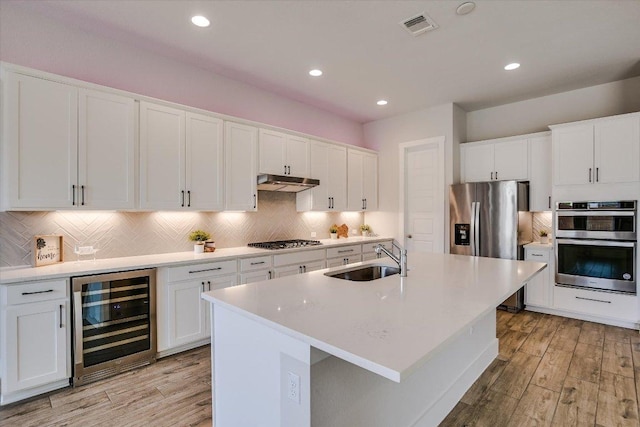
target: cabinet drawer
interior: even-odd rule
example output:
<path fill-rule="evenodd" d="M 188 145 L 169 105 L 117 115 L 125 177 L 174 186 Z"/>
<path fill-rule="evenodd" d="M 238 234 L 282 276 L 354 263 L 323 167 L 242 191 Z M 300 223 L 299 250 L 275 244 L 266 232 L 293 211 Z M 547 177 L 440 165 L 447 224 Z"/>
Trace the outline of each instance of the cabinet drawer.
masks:
<path fill-rule="evenodd" d="M 550 251 L 546 250 L 535 249 L 531 249 L 525 248 L 525 260 L 529 261 L 533 261 L 544 262 L 548 263 L 550 259 Z"/>
<path fill-rule="evenodd" d="M 325 257 L 325 250 L 301 250 L 303 251 L 291 253 L 278 255 L 274 255 L 273 266 L 281 266 L 293 264 L 297 264 L 320 260 L 324 261 Z"/>
<path fill-rule="evenodd" d="M 375 249 L 378 244 L 382 244 L 386 249 L 391 250 L 392 248 L 392 242 L 393 241 L 390 240 L 386 241 L 371 243 L 363 243 L 362 246 L 362 252 L 363 254 L 368 253 L 375 253 Z"/>
<path fill-rule="evenodd" d="M 259 257 L 255 257 L 243 259 L 240 260 L 240 272 L 246 272 L 263 269 L 269 269 L 272 265 L 272 256 L 261 256 Z"/>
<path fill-rule="evenodd" d="M 591 315 L 634 322 L 638 321 L 637 308 L 637 297 L 633 295 L 626 295 L 604 292 L 600 292 L 559 286 L 555 286 L 554 295 L 554 304 L 556 308 Z"/>
<path fill-rule="evenodd" d="M 29 303 L 59 299 L 65 299 L 68 297 L 67 288 L 68 290 L 67 280 L 61 279 L 59 280 L 43 281 L 27 283 L 19 285 L 14 285 L 6 286 L 6 305 Z"/>
<path fill-rule="evenodd" d="M 355 245 L 350 245 L 331 248 L 327 249 L 327 258 L 348 257 L 352 257 L 361 253 L 362 249 L 360 244 Z"/>
<path fill-rule="evenodd" d="M 230 260 L 228 261 L 224 261 L 207 263 L 195 264 L 186 266 L 174 267 L 168 268 L 168 281 L 172 282 L 184 280 L 215 276 L 229 274 L 237 272 L 237 260 Z"/>

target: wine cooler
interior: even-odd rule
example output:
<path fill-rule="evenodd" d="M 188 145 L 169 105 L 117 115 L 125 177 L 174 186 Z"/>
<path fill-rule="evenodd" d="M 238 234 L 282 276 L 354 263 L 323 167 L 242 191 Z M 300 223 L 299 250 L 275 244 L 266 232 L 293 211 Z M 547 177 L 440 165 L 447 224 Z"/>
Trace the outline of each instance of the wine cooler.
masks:
<path fill-rule="evenodd" d="M 73 335 L 74 362 L 73 385 L 76 386 L 95 381 L 125 371 L 155 362 L 156 351 L 155 296 L 155 269 L 131 271 L 71 278 L 74 334 Z"/>

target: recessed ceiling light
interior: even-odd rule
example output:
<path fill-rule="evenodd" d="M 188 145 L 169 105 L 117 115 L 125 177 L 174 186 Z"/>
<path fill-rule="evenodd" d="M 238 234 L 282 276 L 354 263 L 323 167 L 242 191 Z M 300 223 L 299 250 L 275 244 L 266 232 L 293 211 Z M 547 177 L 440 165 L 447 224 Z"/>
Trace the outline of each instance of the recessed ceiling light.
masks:
<path fill-rule="evenodd" d="M 518 63 L 510 63 L 504 67 L 504 69 L 509 71 L 514 70 L 520 67 L 520 64 Z"/>
<path fill-rule="evenodd" d="M 317 69 L 313 69 L 309 71 L 309 73 L 311 76 L 318 77 L 322 75 L 324 73 L 321 70 Z"/>
<path fill-rule="evenodd" d="M 389 104 L 387 100 L 379 100 L 378 102 L 377 100 L 377 105 L 382 106 Z"/>
<path fill-rule="evenodd" d="M 195 25 L 199 27 L 207 27 L 210 25 L 210 21 L 205 17 L 200 15 L 196 15 L 191 18 L 191 22 Z"/>
<path fill-rule="evenodd" d="M 475 3 L 471 2 L 464 2 L 466 3 L 462 3 L 456 10 L 457 15 L 464 15 L 468 14 L 473 11 L 475 7 Z"/>

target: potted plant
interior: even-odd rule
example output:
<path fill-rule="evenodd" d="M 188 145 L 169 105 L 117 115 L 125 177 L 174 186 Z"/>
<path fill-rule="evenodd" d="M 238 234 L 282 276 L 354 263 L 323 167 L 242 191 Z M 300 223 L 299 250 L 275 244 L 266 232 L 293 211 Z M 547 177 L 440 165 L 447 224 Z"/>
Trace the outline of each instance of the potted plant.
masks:
<path fill-rule="evenodd" d="M 205 242 L 211 238 L 210 234 L 202 230 L 196 230 L 190 233 L 189 238 L 191 241 L 195 242 L 194 247 L 194 253 L 203 253 L 204 251 Z"/>
<path fill-rule="evenodd" d="M 337 239 L 338 228 L 339 227 L 335 224 L 331 226 L 329 230 L 331 238 L 332 239 Z"/>
<path fill-rule="evenodd" d="M 371 227 L 370 226 L 366 224 L 362 224 L 360 227 L 360 229 L 363 237 L 364 236 L 369 236 L 369 235 L 371 231 Z"/>
<path fill-rule="evenodd" d="M 545 244 L 549 243 L 548 242 L 548 233 L 545 229 L 539 231 L 540 239 L 540 243 Z"/>

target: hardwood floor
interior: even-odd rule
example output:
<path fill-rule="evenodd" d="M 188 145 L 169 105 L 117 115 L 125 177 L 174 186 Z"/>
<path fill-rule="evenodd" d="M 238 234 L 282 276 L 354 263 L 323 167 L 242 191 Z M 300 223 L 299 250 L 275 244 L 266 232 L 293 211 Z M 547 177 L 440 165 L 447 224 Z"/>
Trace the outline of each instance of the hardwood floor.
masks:
<path fill-rule="evenodd" d="M 497 311 L 497 335 L 500 341 L 498 357 L 474 384 L 442 423 L 440 427 L 485 426 L 581 426 L 640 426 L 638 412 L 638 395 L 640 391 L 640 335 L 638 331 L 525 311 L 518 314 Z"/>
<path fill-rule="evenodd" d="M 530 312 L 515 314 L 497 311 L 497 334 L 500 340 L 500 354 L 468 391 L 440 426 L 581 426 L 640 426 L 637 395 L 640 390 L 640 335 L 637 331 Z M 0 423 L 3 427 L 22 426 L 211 426 L 211 408 L 210 348 L 208 346 L 160 360 L 156 364 L 75 389 L 69 388 L 27 401 L 0 408 Z"/>

